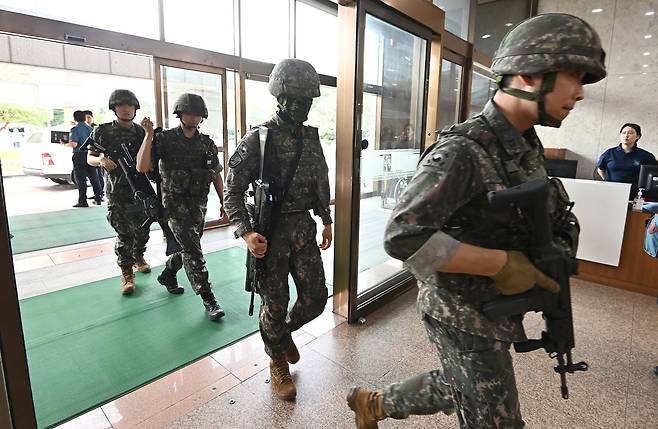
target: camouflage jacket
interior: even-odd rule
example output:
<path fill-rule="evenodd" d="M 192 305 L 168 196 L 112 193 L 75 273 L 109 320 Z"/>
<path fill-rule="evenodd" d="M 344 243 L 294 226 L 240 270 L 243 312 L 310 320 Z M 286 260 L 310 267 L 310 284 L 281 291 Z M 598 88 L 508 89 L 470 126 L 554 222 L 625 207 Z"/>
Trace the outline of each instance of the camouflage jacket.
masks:
<path fill-rule="evenodd" d="M 161 185 L 163 205 L 169 217 L 180 218 L 190 217 L 190 210 L 206 209 L 210 185 L 216 175 L 220 174 L 224 167 L 219 163 L 218 148 L 210 137 L 197 131 L 194 137 L 187 139 L 180 126 L 155 135 L 152 154 L 154 164 L 158 166 L 159 173 L 162 181 Z"/>
<path fill-rule="evenodd" d="M 278 202 L 279 213 L 290 213 L 313 209 L 315 214 L 320 217 L 325 225 L 332 223 L 329 205 L 330 197 L 328 170 L 320 142 L 317 129 L 309 126 L 304 126 L 295 130 L 276 114 L 272 119 L 263 124 L 268 130 L 265 158 L 264 175 L 270 181 L 274 194 L 281 198 L 283 182 L 290 176 L 300 138 L 302 142 L 302 151 L 296 171 L 283 201 Z M 235 236 L 240 237 L 246 232 L 251 231 L 252 227 L 245 204 L 245 193 L 250 183 L 258 179 L 260 166 L 260 141 L 258 127 L 254 127 L 245 134 L 229 162 L 230 171 L 227 177 L 226 210 L 231 220 L 236 226 Z"/>
<path fill-rule="evenodd" d="M 416 276 L 419 285 L 418 306 L 420 312 L 471 334 L 506 341 L 518 341 L 526 338 L 520 318 L 511 318 L 501 322 L 491 321 L 480 311 L 482 304 L 494 298 L 498 293 L 489 277 L 436 272 L 436 268 L 451 258 L 460 242 L 487 248 L 528 251 L 531 233 L 522 221 L 519 213 L 510 207 L 492 209 L 486 198 L 487 192 L 501 190 L 530 180 L 546 177 L 542 145 L 532 127 L 522 135 L 516 131 L 491 100 L 480 115 L 442 132 L 437 143 L 429 148 L 421 160 L 414 176 L 399 201 L 387 225 L 385 235 L 385 248 L 390 255 L 405 262 L 405 267 Z M 571 216 L 565 209 L 569 199 L 558 181 L 553 181 L 549 209 L 555 222 L 558 217 Z M 574 216 L 570 228 L 578 228 Z M 575 238 L 567 244 L 577 246 Z"/>
<path fill-rule="evenodd" d="M 108 153 L 104 154 L 116 163 L 118 167 L 106 174 L 106 190 L 109 200 L 108 204 L 112 205 L 112 195 L 117 194 L 128 195 L 132 196 L 132 191 L 126 179 L 122 170 L 118 165 L 117 156 L 123 156 L 121 144 L 124 143 L 135 160 L 145 135 L 145 131 L 140 125 L 133 123 L 131 128 L 125 128 L 121 126 L 115 121 L 107 123 L 101 124 L 93 130 L 92 136 L 95 142 L 106 148 Z M 98 153 L 91 151 L 91 155 L 99 155 Z"/>

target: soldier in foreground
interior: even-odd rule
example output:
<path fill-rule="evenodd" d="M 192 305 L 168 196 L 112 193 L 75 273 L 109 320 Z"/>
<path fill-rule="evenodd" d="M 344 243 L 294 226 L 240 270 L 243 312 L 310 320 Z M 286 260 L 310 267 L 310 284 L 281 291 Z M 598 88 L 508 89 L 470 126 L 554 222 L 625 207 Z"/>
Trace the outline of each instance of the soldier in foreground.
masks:
<path fill-rule="evenodd" d="M 117 233 L 115 251 L 122 274 L 121 283 L 121 290 L 124 295 L 132 294 L 136 288 L 133 267 L 144 274 L 150 272 L 150 266 L 143 258 L 149 236 L 149 225 L 146 215 L 141 211 L 132 210 L 135 203 L 133 192 L 121 169 L 107 155 L 90 150 L 87 155 L 87 164 L 96 167 L 103 167 L 107 172 L 105 186 L 108 204 L 107 220 Z M 116 89 L 109 98 L 109 107 L 116 115 L 116 121 L 102 124 L 94 129 L 92 139 L 111 152 L 121 152 L 121 145 L 125 144 L 132 156 L 136 157 L 145 134 L 144 129 L 133 121 L 140 106 L 139 102 L 134 93 L 125 89 Z"/>
<path fill-rule="evenodd" d="M 583 85 L 597 82 L 605 77 L 604 56 L 599 37 L 593 28 L 579 18 L 564 14 L 546 14 L 529 19 L 512 29 L 503 40 L 493 59 L 492 70 L 496 75 L 499 89 L 478 116 L 442 132 L 437 143 L 426 150 L 415 175 L 392 214 L 385 233 L 385 248 L 390 255 L 405 262 L 405 266 L 414 274 L 419 286 L 418 305 L 430 340 L 437 349 L 442 367 L 377 391 L 356 387 L 348 395 L 348 404 L 355 413 L 358 429 L 377 428 L 377 422 L 386 418 L 404 419 L 413 414 L 456 413 L 461 428 L 523 428 L 510 350 L 510 343 L 527 339 L 520 318 L 511 317 L 495 323 L 482 313 L 482 305 L 500 294 L 513 296 L 538 286 L 553 292 L 559 292 L 559 285 L 537 269 L 527 257 L 532 234 L 510 206 L 493 208 L 486 199 L 487 191 L 498 191 L 546 176 L 542 147 L 533 125 L 559 127 L 578 101 L 583 99 Z M 550 212 L 551 220 L 567 219 L 562 228 L 554 228 L 555 240 L 575 255 L 578 232 L 577 220 L 567 210 L 568 198 L 559 181 L 551 180 Z"/>
<path fill-rule="evenodd" d="M 226 315 L 216 300 L 212 291 L 207 268 L 200 242 L 203 232 L 209 189 L 212 182 L 223 206 L 223 184 L 221 173 L 223 169 L 219 161 L 217 147 L 210 137 L 197 131 L 199 124 L 208 117 L 208 111 L 203 98 L 196 94 L 184 93 L 175 101 L 173 113 L 180 119 L 180 126 L 165 131 L 154 136 L 153 122 L 147 117 L 141 123 L 147 132 L 137 158 L 137 170 L 143 173 L 150 172 L 155 165 L 158 169 L 162 180 L 162 202 L 171 228 L 176 239 L 184 249 L 169 256 L 163 271 L 158 277 L 158 281 L 172 294 L 182 294 L 185 290 L 177 284 L 176 274 L 183 266 L 194 292 L 201 297 L 208 319 L 215 321 Z M 220 217 L 225 216 L 222 207 Z"/>
<path fill-rule="evenodd" d="M 318 74 L 309 63 L 296 59 L 286 59 L 277 64 L 270 75 L 269 91 L 278 100 L 278 112 L 268 121 L 246 133 L 229 162 L 230 170 L 227 180 L 226 208 L 231 221 L 237 226 L 234 236 L 245 239 L 249 252 L 257 258 L 264 258 L 264 281 L 259 291 L 262 301 L 260 312 L 260 331 L 267 354 L 271 357 L 270 368 L 272 386 L 278 396 L 287 399 L 295 398 L 296 389 L 289 370 L 289 363 L 295 363 L 301 358 L 290 334 L 321 314 L 327 301 L 327 291 L 320 251 L 329 248 L 332 240 L 328 170 L 316 128 L 304 126 L 314 98 L 320 96 L 320 84 Z M 251 183 L 259 179 L 261 138 L 264 144 L 263 179 L 270 183 L 275 202 L 272 224 L 265 234 L 255 232 L 245 204 L 245 192 Z M 289 293 L 288 274 L 293 276 L 298 296 L 293 308 L 288 312 Z M 309 212 L 311 208 L 324 224 L 322 234 L 323 240 L 319 247 L 316 241 L 316 224 Z"/>

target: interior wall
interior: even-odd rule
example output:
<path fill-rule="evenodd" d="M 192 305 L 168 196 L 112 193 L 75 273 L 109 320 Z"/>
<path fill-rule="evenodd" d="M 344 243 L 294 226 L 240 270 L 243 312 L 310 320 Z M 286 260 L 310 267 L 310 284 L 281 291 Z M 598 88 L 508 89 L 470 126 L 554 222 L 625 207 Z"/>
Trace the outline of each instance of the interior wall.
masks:
<path fill-rule="evenodd" d="M 598 83 L 585 86 L 585 99 L 579 103 L 559 129 L 537 127 L 538 133 L 545 147 L 568 149 L 566 158 L 579 160 L 577 178 L 591 179 L 598 156 L 607 149 L 618 144 L 619 129 L 624 122 L 636 122 L 642 127 L 642 137 L 638 145 L 658 156 L 658 122 L 656 118 L 656 100 L 658 96 L 658 0 L 539 0 L 537 13 L 558 12 L 568 13 L 580 17 L 592 25 L 600 35 L 603 48 L 606 52 L 606 65 L 609 77 Z M 644 15 L 651 11 L 656 11 L 655 15 Z M 600 8 L 601 12 L 592 12 Z M 651 34 L 651 38 L 644 37 Z"/>

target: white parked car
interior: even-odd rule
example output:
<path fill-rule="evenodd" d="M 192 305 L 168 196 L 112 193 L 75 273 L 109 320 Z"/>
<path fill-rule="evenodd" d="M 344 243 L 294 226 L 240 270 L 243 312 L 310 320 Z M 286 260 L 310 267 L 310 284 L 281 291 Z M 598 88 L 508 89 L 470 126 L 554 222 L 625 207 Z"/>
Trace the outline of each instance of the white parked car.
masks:
<path fill-rule="evenodd" d="M 72 156 L 72 148 L 56 143 L 51 143 L 51 131 L 63 131 L 61 130 L 53 130 L 49 128 L 34 130 L 27 138 L 24 145 L 21 148 L 21 153 L 22 169 L 24 174 L 29 175 L 40 176 L 49 179 L 58 184 L 74 184 Z"/>

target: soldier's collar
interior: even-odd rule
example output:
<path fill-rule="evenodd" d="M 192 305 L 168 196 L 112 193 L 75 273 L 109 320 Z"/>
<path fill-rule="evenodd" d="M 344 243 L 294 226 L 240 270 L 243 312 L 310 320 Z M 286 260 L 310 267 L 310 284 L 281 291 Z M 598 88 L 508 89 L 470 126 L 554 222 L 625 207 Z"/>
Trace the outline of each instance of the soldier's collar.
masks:
<path fill-rule="evenodd" d="M 298 127 L 285 120 L 281 115 L 277 112 L 274 116 L 273 120 L 278 127 L 283 130 L 293 135 L 302 135 L 303 129 L 303 125 Z"/>
<path fill-rule="evenodd" d="M 498 108 L 492 98 L 486 104 L 482 112 L 491 127 L 504 148 L 510 155 L 517 155 L 523 151 L 525 146 L 524 142 L 528 142 L 532 147 L 537 146 L 538 138 L 533 126 L 522 134 L 517 131 Z"/>
<path fill-rule="evenodd" d="M 188 138 L 184 133 L 182 127 L 183 126 L 179 124 L 176 128 L 176 132 L 178 135 L 183 137 L 187 139 L 193 139 L 199 136 L 200 132 L 199 133 L 198 127 L 195 131 L 195 133 L 192 137 Z"/>

